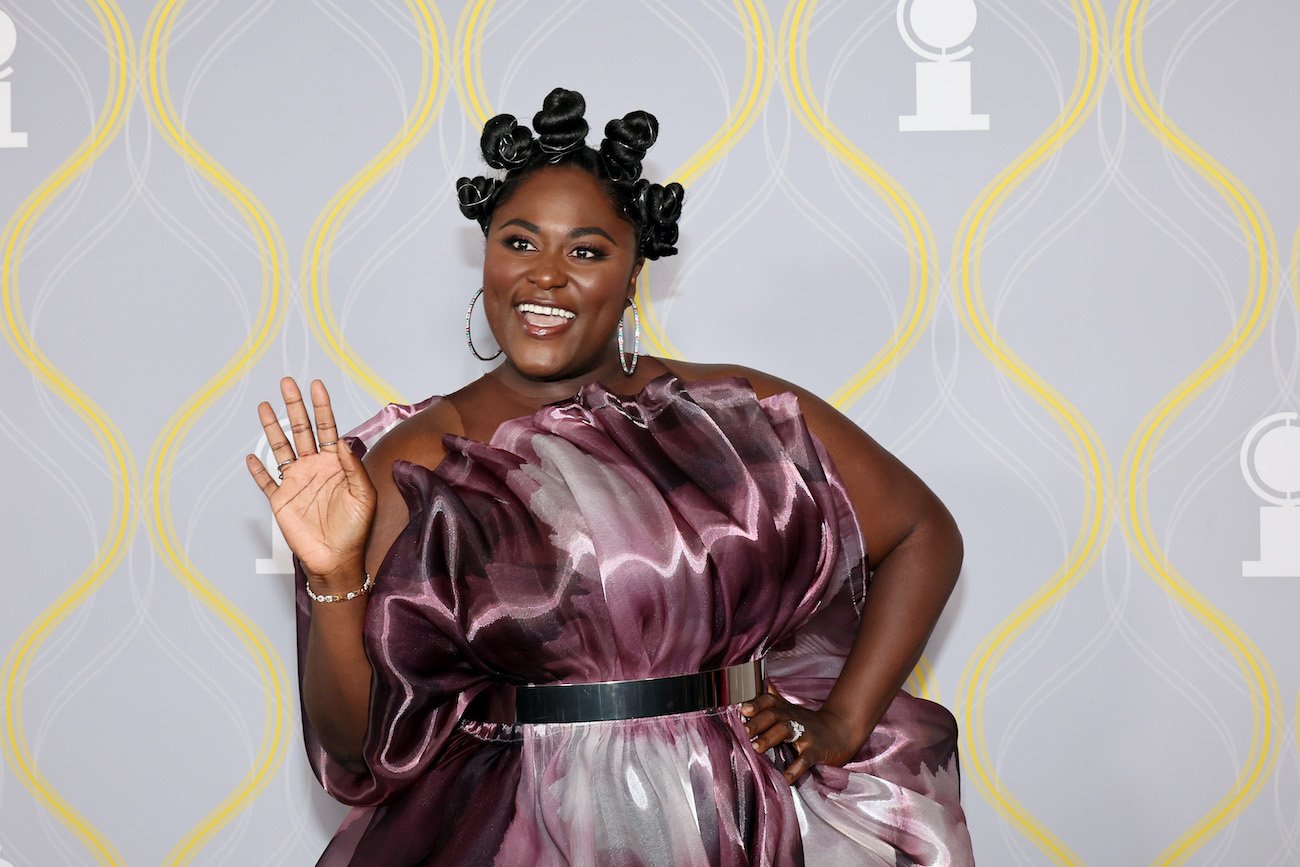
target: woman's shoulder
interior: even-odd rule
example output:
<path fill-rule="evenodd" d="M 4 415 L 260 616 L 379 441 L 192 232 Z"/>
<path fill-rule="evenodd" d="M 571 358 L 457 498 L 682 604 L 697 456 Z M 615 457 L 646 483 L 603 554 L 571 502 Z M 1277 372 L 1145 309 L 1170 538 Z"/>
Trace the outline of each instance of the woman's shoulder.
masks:
<path fill-rule="evenodd" d="M 447 434 L 462 435 L 464 428 L 454 400 L 441 396 L 422 402 L 382 432 L 367 450 L 364 461 L 368 468 L 390 468 L 396 461 L 406 461 L 431 468 L 436 467 L 446 453 L 442 438 Z"/>

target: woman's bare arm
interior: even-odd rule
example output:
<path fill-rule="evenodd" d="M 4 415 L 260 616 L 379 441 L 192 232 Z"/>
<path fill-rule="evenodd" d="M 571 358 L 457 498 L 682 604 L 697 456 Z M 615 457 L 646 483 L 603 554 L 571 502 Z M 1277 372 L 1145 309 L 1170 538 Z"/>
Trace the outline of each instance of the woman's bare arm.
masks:
<path fill-rule="evenodd" d="M 772 695 L 757 698 L 748 709 L 750 731 L 757 749 L 764 752 L 790 736 L 789 719 L 797 719 L 805 725 L 806 733 L 796 744 L 801 756 L 786 769 L 787 778 L 793 781 L 817 763 L 843 764 L 861 748 L 915 665 L 955 585 L 963 558 L 963 542 L 954 520 L 937 496 L 907 467 L 833 407 L 808 392 L 782 380 L 742 368 L 668 363 L 684 379 L 708 379 L 735 375 L 749 380 L 760 398 L 783 392 L 795 392 L 810 430 L 826 448 L 842 478 L 865 539 L 873 575 L 864 606 L 861 624 L 842 672 L 819 713 L 809 714 Z"/>

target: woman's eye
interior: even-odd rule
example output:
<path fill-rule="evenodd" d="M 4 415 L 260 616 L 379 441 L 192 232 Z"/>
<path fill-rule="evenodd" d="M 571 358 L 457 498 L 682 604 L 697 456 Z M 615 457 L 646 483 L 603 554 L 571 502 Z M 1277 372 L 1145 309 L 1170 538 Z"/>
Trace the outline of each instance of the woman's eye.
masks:
<path fill-rule="evenodd" d="M 532 243 L 526 238 L 516 236 L 505 239 L 505 245 L 513 250 L 520 251 L 530 251 L 535 249 Z"/>
<path fill-rule="evenodd" d="M 573 254 L 576 258 L 583 259 L 598 259 L 604 257 L 604 252 L 595 248 L 589 247 L 579 247 L 574 250 Z"/>

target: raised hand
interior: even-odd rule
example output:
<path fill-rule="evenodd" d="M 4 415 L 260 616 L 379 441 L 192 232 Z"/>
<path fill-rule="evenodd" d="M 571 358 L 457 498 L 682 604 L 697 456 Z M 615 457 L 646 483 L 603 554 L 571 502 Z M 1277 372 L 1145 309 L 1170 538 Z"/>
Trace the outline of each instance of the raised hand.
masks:
<path fill-rule="evenodd" d="M 258 416 L 279 467 L 279 483 L 255 455 L 247 455 L 246 462 L 251 475 L 269 502 L 278 525 L 292 551 L 299 558 L 316 592 L 325 593 L 352 589 L 364 571 L 364 550 L 375 512 L 376 491 L 359 459 L 340 444 L 328 394 L 320 380 L 313 381 L 310 388 L 315 424 L 314 428 L 298 386 L 290 376 L 280 381 L 294 442 L 287 442 L 273 407 L 266 401 L 258 405 Z"/>

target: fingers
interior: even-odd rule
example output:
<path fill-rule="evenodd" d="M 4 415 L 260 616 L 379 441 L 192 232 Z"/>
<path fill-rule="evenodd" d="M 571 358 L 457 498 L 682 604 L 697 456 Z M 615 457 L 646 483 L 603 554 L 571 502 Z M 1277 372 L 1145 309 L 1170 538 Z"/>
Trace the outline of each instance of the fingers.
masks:
<path fill-rule="evenodd" d="M 255 482 L 269 500 L 276 490 L 278 486 L 260 459 L 250 453 L 246 458 L 246 465 Z"/>
<path fill-rule="evenodd" d="M 280 382 L 282 396 L 284 400 L 297 455 L 305 456 L 317 453 L 316 437 L 300 390 L 293 378 L 285 376 Z"/>
<path fill-rule="evenodd" d="M 807 752 L 809 743 L 804 737 L 791 742 L 789 738 L 796 733 L 791 723 L 795 716 L 795 707 L 789 704 L 770 683 L 766 692 L 741 705 L 741 714 L 746 718 L 745 727 L 756 752 L 766 752 L 783 743 L 790 743 L 797 755 L 783 772 L 785 779 L 792 784 L 810 770 L 816 763 L 811 752 Z"/>
<path fill-rule="evenodd" d="M 804 749 L 801 741 L 795 743 L 794 747 L 798 753 L 795 759 L 785 768 L 783 775 L 789 783 L 793 784 L 806 773 L 811 770 L 815 763 Z"/>
<path fill-rule="evenodd" d="M 792 729 L 789 723 L 793 708 L 778 695 L 770 691 L 759 695 L 752 700 L 741 705 L 741 714 L 746 717 L 745 727 L 757 752 L 765 752 L 778 744 L 787 740 L 792 735 Z"/>
<path fill-rule="evenodd" d="M 322 450 L 337 449 L 338 433 L 329 396 L 324 384 L 319 380 L 313 380 L 310 387 L 310 391 L 316 425 L 316 436 Z M 347 451 L 346 448 L 339 451 Z"/>
<path fill-rule="evenodd" d="M 766 710 L 755 715 L 746 725 L 747 729 L 750 733 L 752 743 L 756 751 L 765 752 L 788 740 L 792 735 L 794 731 L 789 722 L 790 717 L 789 713 L 779 713 L 773 710 Z"/>
<path fill-rule="evenodd" d="M 278 418 L 270 403 L 264 401 L 258 405 L 258 415 L 267 441 L 278 464 L 295 458 L 295 454 L 293 448 L 287 440 Z"/>

